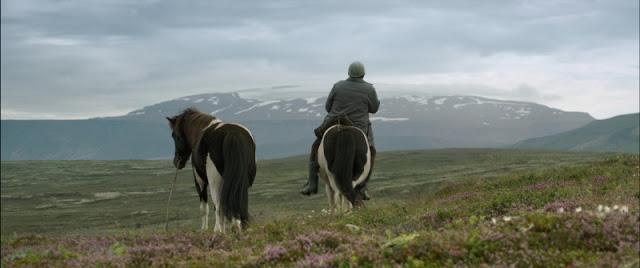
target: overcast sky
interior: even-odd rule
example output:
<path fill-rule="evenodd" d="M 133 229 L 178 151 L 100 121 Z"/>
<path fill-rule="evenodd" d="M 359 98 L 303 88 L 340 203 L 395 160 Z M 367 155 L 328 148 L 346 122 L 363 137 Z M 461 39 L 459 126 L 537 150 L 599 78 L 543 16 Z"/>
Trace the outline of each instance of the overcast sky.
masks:
<path fill-rule="evenodd" d="M 346 77 L 347 64 L 356 59 L 362 61 L 367 69 L 367 80 L 375 84 L 383 97 L 403 89 L 433 94 L 467 94 L 536 102 L 565 110 L 588 112 L 598 119 L 639 111 L 639 0 L 515 1 L 200 1 L 109 0 L 55 1 L 1 0 L 1 110 L 3 119 L 72 118 L 118 115 L 161 101 L 198 93 L 223 92 L 252 88 L 266 88 L 259 92 L 269 97 L 269 87 L 285 85 L 301 85 L 294 90 L 329 90 L 333 83 Z"/>

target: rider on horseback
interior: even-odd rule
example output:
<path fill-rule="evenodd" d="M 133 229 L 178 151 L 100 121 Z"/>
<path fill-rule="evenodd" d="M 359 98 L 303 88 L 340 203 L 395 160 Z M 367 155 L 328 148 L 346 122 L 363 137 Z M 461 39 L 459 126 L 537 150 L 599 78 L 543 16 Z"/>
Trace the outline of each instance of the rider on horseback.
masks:
<path fill-rule="evenodd" d="M 308 181 L 305 188 L 300 193 L 306 195 L 316 194 L 318 189 L 318 175 L 319 167 L 317 159 L 317 151 L 324 133 L 326 129 L 333 125 L 334 119 L 342 115 L 347 117 L 351 122 L 355 126 L 362 130 L 367 136 L 370 145 L 372 161 L 375 156 L 375 150 L 372 130 L 369 118 L 369 113 L 377 113 L 380 103 L 373 85 L 363 80 L 365 74 L 365 70 L 362 63 L 357 61 L 350 64 L 348 71 L 349 78 L 338 82 L 334 85 L 327 99 L 325 107 L 328 114 L 321 126 L 314 130 L 315 134 L 317 138 L 313 144 L 311 150 Z"/>

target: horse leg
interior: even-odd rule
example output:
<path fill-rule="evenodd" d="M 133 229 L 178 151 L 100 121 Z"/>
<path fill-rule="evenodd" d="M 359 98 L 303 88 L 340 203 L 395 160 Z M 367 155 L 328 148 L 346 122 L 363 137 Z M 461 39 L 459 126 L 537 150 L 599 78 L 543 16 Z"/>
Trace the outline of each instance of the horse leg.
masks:
<path fill-rule="evenodd" d="M 327 174 L 326 173 L 322 167 L 321 170 L 320 175 L 323 180 L 325 183 L 325 190 L 326 192 L 329 205 L 329 209 L 330 213 L 334 213 L 336 208 L 336 204 L 334 198 L 334 191 L 330 183 L 330 181 Z"/>
<path fill-rule="evenodd" d="M 207 188 L 209 187 L 206 181 L 201 178 L 195 171 L 195 166 L 193 166 L 193 173 L 195 181 L 196 190 L 199 196 L 200 200 L 200 206 L 201 226 L 200 230 L 206 230 L 208 227 L 208 217 L 209 207 L 207 201 Z"/>
<path fill-rule="evenodd" d="M 200 207 L 199 207 L 201 219 L 201 226 L 200 230 L 204 230 L 204 216 L 203 218 L 204 212 L 204 206 L 205 202 L 204 201 L 200 201 Z"/>
<path fill-rule="evenodd" d="M 336 212 L 342 212 L 342 195 L 339 190 L 336 190 L 334 193 L 334 201 L 336 209 Z"/>
<path fill-rule="evenodd" d="M 342 195 L 337 185 L 335 176 L 331 175 L 328 175 L 329 179 L 328 178 L 329 183 L 330 184 L 326 186 L 329 188 L 332 188 L 333 198 L 333 202 L 334 212 L 341 212 L 342 210 Z"/>
<path fill-rule="evenodd" d="M 201 201 L 200 203 L 201 221 L 201 230 L 207 230 L 208 228 L 208 221 L 209 207 L 207 202 L 205 201 Z"/>
<path fill-rule="evenodd" d="M 211 192 L 213 197 L 212 198 L 214 202 L 216 208 L 215 215 L 216 220 L 214 228 L 214 232 L 226 233 L 225 232 L 226 230 L 225 217 L 221 208 L 221 206 L 220 193 L 218 189 L 212 189 Z"/>
<path fill-rule="evenodd" d="M 345 195 L 341 195 L 342 207 L 342 211 L 346 213 L 350 212 L 351 208 L 352 208 L 351 203 Z"/>
<path fill-rule="evenodd" d="M 215 216 L 214 232 L 223 232 L 222 227 L 223 216 L 218 202 L 215 206 L 216 207 Z"/>
<path fill-rule="evenodd" d="M 329 206 L 329 210 L 331 213 L 335 212 L 334 193 L 331 187 L 327 184 L 325 187 L 326 192 L 328 200 Z"/>
<path fill-rule="evenodd" d="M 347 199 L 345 195 L 341 195 L 342 207 L 343 212 L 349 212 L 351 207 L 351 202 Z"/>
<path fill-rule="evenodd" d="M 215 207 L 215 219 L 214 232 L 219 232 L 224 233 L 224 216 L 221 209 L 219 192 L 216 191 L 212 189 L 211 191 L 212 195 L 212 199 Z"/>
<path fill-rule="evenodd" d="M 240 219 L 234 219 L 232 223 L 232 224 L 231 228 L 235 227 L 233 226 L 237 227 L 238 233 L 242 233 L 242 223 Z"/>
<path fill-rule="evenodd" d="M 222 212 L 222 210 L 221 209 L 217 216 L 219 219 L 220 224 L 219 228 L 219 232 L 224 233 L 222 234 L 226 233 L 226 223 L 227 221 L 225 217 Z"/>
<path fill-rule="evenodd" d="M 209 189 L 211 194 L 211 198 L 213 205 L 215 209 L 215 219 L 214 232 L 220 232 L 224 234 L 225 230 L 224 216 L 221 207 L 221 197 L 220 193 L 222 185 L 222 178 L 217 169 L 210 156 L 207 156 L 206 163 L 206 169 L 210 184 Z"/>

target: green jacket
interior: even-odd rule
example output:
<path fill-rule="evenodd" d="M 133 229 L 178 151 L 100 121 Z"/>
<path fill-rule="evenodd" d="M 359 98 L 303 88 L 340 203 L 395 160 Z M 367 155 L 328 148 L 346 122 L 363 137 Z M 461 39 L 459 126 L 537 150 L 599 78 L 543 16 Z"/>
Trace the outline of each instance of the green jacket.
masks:
<path fill-rule="evenodd" d="M 352 121 L 355 126 L 361 129 L 366 133 L 372 136 L 370 128 L 369 113 L 375 114 L 378 110 L 380 104 L 374 86 L 360 78 L 351 78 L 335 83 L 327 99 L 326 105 L 327 117 L 334 117 L 338 115 L 345 115 Z"/>

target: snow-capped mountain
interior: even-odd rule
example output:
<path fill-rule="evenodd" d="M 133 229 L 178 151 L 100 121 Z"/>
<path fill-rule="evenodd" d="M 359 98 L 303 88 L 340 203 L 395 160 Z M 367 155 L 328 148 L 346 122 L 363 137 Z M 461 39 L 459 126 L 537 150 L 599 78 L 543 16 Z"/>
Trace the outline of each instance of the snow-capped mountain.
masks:
<path fill-rule="evenodd" d="M 313 129 L 318 126 L 326 114 L 324 97 L 312 97 L 288 99 L 259 99 L 244 97 L 237 93 L 215 93 L 187 96 L 151 105 L 119 117 L 84 120 L 52 121 L 2 121 L 2 159 L 82 159 L 169 158 L 172 154 L 173 147 L 165 117 L 174 115 L 187 108 L 194 107 L 228 122 L 240 122 L 249 127 L 254 135 L 258 146 L 257 151 L 259 157 L 275 157 L 306 153 L 313 139 Z M 457 147 L 504 147 L 525 139 L 550 135 L 578 128 L 594 120 L 589 114 L 580 112 L 567 112 L 534 103 L 499 100 L 473 96 L 434 96 L 403 95 L 382 98 L 379 112 L 370 116 L 379 150 Z"/>
<path fill-rule="evenodd" d="M 216 93 L 212 94 L 205 94 L 183 97 L 145 107 L 127 114 L 124 118 L 143 120 L 162 120 L 166 116 L 177 114 L 182 110 L 186 108 L 193 107 L 222 119 L 236 121 L 271 120 L 275 119 L 280 120 L 288 120 L 303 119 L 320 118 L 325 115 L 324 108 L 324 100 L 317 97 L 303 99 L 281 100 L 260 100 L 240 97 L 239 93 Z"/>
<path fill-rule="evenodd" d="M 381 107 L 378 113 L 370 117 L 372 122 L 413 121 L 422 121 L 431 119 L 461 115 L 482 118 L 477 123 L 486 126 L 504 121 L 517 120 L 546 119 L 578 116 L 588 121 L 593 120 L 587 113 L 567 113 L 560 110 L 533 103 L 513 101 L 505 101 L 473 96 L 434 96 L 430 97 L 410 95 L 405 95 L 382 99 Z M 124 118 L 142 120 L 163 120 L 164 117 L 179 113 L 183 109 L 193 107 L 222 119 L 233 121 L 290 120 L 321 120 L 326 115 L 325 106 L 326 97 L 299 98 L 286 100 L 262 100 L 243 98 L 237 93 L 214 93 L 188 96 L 148 106 L 125 115 Z"/>

